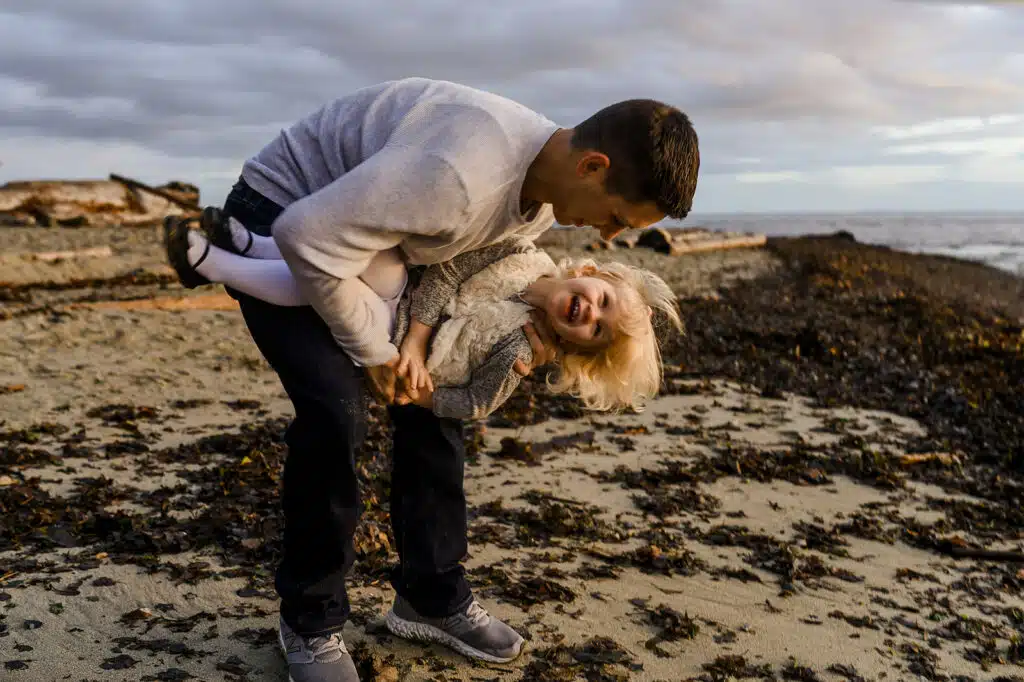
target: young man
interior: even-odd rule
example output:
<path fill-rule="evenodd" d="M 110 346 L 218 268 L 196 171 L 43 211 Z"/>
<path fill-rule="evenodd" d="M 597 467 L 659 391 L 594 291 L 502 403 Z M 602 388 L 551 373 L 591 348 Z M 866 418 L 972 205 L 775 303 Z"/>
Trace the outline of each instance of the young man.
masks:
<path fill-rule="evenodd" d="M 688 118 L 675 108 L 649 100 L 627 101 L 608 107 L 572 129 L 563 129 L 541 115 L 507 99 L 458 84 L 416 78 L 378 84 L 333 101 L 286 130 L 244 164 L 240 179 L 226 200 L 225 211 L 259 234 L 272 234 L 311 307 L 280 308 L 234 292 L 254 341 L 280 378 L 296 414 L 285 435 L 289 451 L 283 478 L 284 555 L 275 578 L 281 604 L 280 631 L 293 682 L 354 682 L 359 679 L 339 633 L 350 612 L 344 579 L 354 560 L 352 538 L 360 511 L 354 457 L 365 435 L 364 393 L 366 384 L 389 408 L 394 429 L 391 516 L 400 561 L 391 579 L 398 596 L 386 622 L 395 634 L 446 644 L 471 657 L 500 663 L 518 657 L 523 639 L 475 602 L 460 562 L 467 551 L 463 426 L 417 406 L 393 404 L 397 353 L 378 300 L 359 277 L 377 253 L 398 247 L 409 265 L 438 263 L 513 235 L 538 236 L 554 223 L 596 226 L 607 239 L 628 228 L 644 228 L 668 216 L 681 219 L 689 213 L 699 170 L 698 139 Z M 524 375 L 552 359 L 532 327 L 533 364 L 516 368 Z"/>

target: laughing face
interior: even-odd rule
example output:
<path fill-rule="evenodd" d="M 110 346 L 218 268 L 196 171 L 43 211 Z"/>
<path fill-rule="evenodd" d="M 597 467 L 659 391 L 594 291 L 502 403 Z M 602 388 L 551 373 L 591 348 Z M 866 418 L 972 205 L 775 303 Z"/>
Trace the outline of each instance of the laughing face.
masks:
<path fill-rule="evenodd" d="M 611 283 L 601 278 L 587 276 L 560 280 L 547 297 L 543 307 L 553 331 L 566 343 L 584 350 L 597 350 L 608 346 L 614 339 L 618 319 L 621 315 L 621 306 L 626 304 L 620 290 Z"/>

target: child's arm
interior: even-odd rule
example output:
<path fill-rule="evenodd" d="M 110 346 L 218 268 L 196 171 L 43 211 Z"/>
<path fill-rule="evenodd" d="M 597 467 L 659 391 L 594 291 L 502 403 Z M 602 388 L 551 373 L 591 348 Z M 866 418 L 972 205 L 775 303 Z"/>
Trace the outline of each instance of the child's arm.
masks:
<path fill-rule="evenodd" d="M 533 242 L 521 237 L 511 237 L 495 244 L 471 251 L 462 253 L 445 262 L 428 266 L 424 271 L 421 281 L 411 295 L 411 317 L 428 327 L 436 326 L 446 305 L 456 294 L 460 285 L 472 276 L 492 264 L 512 254 L 523 253 L 537 249 Z"/>
<path fill-rule="evenodd" d="M 516 361 L 521 359 L 528 364 L 533 360 L 530 344 L 520 329 L 507 337 L 495 347 L 484 363 L 473 370 L 469 384 L 465 386 L 438 386 L 432 394 L 431 408 L 438 417 L 465 420 L 477 420 L 486 418 L 508 400 L 518 386 L 523 377 L 513 369 Z"/>
<path fill-rule="evenodd" d="M 406 380 L 408 387 L 416 389 L 425 389 L 429 392 L 433 392 L 433 384 L 426 367 L 427 350 L 432 331 L 432 327 L 412 318 L 407 332 L 400 346 L 400 359 L 396 374 Z"/>

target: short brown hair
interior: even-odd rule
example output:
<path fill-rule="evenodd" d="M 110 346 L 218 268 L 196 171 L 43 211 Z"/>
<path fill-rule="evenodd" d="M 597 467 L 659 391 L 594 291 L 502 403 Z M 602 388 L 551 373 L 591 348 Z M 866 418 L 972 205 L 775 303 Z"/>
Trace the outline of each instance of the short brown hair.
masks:
<path fill-rule="evenodd" d="M 631 203 L 653 202 L 669 217 L 681 220 L 690 212 L 697 182 L 700 161 L 698 137 L 688 116 L 676 108 L 655 100 L 636 99 L 619 102 L 604 108 L 575 127 L 571 143 L 575 149 L 598 151 L 608 156 L 611 162 L 606 183 L 606 190 L 619 195 Z"/>

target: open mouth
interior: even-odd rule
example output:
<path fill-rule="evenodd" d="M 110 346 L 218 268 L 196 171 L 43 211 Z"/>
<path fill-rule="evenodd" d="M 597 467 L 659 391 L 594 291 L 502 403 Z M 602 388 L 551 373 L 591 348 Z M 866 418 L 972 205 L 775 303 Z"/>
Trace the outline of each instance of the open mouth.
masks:
<path fill-rule="evenodd" d="M 574 295 L 570 302 L 567 315 L 567 319 L 569 323 L 574 323 L 578 318 L 580 311 L 580 299 L 578 295 Z"/>

